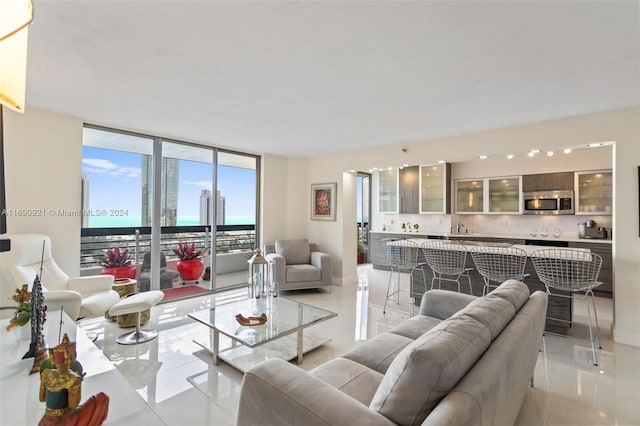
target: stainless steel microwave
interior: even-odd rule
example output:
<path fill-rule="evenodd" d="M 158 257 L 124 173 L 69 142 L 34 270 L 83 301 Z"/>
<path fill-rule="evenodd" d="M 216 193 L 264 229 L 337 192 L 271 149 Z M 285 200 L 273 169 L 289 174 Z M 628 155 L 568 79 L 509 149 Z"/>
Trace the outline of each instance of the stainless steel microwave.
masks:
<path fill-rule="evenodd" d="M 523 193 L 523 214 L 550 215 L 574 214 L 574 192 L 570 190 L 559 190 L 557 191 L 544 191 Z"/>

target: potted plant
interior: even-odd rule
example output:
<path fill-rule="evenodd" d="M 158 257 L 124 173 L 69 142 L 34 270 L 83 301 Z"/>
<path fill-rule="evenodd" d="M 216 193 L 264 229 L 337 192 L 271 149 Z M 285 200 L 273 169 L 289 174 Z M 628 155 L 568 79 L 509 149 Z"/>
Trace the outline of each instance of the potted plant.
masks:
<path fill-rule="evenodd" d="M 107 250 L 106 257 L 102 260 L 101 265 L 103 266 L 102 275 L 113 275 L 115 279 L 134 279 L 136 276 L 136 268 L 133 264 L 130 258 L 128 249 L 121 250 L 117 248 Z"/>
<path fill-rule="evenodd" d="M 416 233 L 419 231 L 419 223 L 418 225 L 417 223 L 413 225 L 414 229 Z"/>
<path fill-rule="evenodd" d="M 196 250 L 194 242 L 190 245 L 179 243 L 177 248 L 172 249 L 173 253 L 178 257 L 177 267 L 176 268 L 180 274 L 181 279 L 184 281 L 193 281 L 199 279 L 204 269 L 204 264 L 202 257 L 206 251 L 206 249 L 200 250 Z"/>
<path fill-rule="evenodd" d="M 401 226 L 402 231 L 405 232 L 406 232 L 406 224 L 404 223 L 402 223 Z"/>
<path fill-rule="evenodd" d="M 364 263 L 365 255 L 365 250 L 363 244 L 360 242 L 358 242 L 357 245 L 357 264 L 361 264 Z"/>

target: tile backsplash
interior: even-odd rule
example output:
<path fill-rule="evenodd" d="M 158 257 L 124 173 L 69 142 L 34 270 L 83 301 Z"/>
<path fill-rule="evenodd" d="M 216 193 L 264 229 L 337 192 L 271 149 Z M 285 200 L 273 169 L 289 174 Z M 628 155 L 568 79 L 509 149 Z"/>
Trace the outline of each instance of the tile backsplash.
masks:
<path fill-rule="evenodd" d="M 436 234 L 452 232 L 458 222 L 463 224 L 462 230 L 472 233 L 521 236 L 532 238 L 544 237 L 545 232 L 547 237 L 553 237 L 554 230 L 559 230 L 560 237 L 565 236 L 578 237 L 578 223 L 590 219 L 595 220 L 598 227 L 603 227 L 610 230 L 612 223 L 612 216 L 566 215 L 553 216 L 515 215 L 428 215 L 410 214 L 385 214 L 384 219 L 384 230 L 401 232 L 401 223 L 419 224 L 419 233 L 432 233 Z M 379 231 L 383 230 L 381 225 L 375 226 L 373 230 Z"/>

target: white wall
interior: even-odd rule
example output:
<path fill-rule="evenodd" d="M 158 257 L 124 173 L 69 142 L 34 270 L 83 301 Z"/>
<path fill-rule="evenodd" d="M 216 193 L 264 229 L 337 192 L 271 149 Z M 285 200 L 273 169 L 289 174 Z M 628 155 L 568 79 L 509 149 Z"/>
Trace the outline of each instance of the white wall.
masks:
<path fill-rule="evenodd" d="M 79 212 L 81 208 L 80 197 L 81 183 L 82 135 L 83 121 L 79 118 L 31 108 L 24 114 L 19 114 L 4 108 L 4 137 L 7 209 L 24 209 L 31 212 L 37 212 L 39 216 L 8 216 L 7 221 L 8 234 L 34 232 L 48 234 L 52 240 L 52 253 L 59 266 L 70 276 L 79 276 L 80 240 L 81 216 L 64 216 L 63 212 Z"/>

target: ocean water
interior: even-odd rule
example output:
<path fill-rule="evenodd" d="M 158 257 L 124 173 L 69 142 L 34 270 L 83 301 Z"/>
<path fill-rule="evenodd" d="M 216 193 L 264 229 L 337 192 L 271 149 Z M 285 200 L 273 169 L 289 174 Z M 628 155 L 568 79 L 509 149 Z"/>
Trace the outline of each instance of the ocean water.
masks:
<path fill-rule="evenodd" d="M 134 227 L 141 226 L 141 218 L 138 216 L 123 216 L 119 217 L 99 216 L 93 216 L 89 218 L 89 228 L 96 228 L 121 227 Z M 255 216 L 228 216 L 225 221 L 225 225 L 234 225 L 255 224 Z M 199 225 L 199 216 L 184 216 L 178 218 L 177 225 L 180 226 L 190 226 Z"/>

